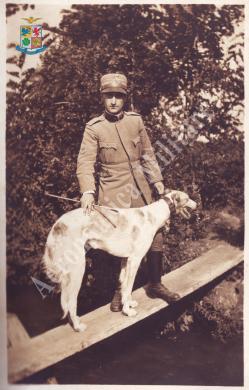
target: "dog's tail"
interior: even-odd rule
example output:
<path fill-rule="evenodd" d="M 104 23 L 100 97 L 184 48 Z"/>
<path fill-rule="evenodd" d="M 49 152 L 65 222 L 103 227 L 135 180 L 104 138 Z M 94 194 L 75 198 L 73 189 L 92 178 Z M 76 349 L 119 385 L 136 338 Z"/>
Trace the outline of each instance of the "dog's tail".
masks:
<path fill-rule="evenodd" d="M 50 280 L 57 284 L 58 288 L 61 292 L 61 304 L 63 311 L 63 319 L 67 315 L 70 310 L 71 295 L 75 288 L 75 280 L 79 280 L 78 274 L 84 273 L 83 264 L 85 267 L 85 254 L 84 241 L 81 236 L 77 238 L 76 233 L 74 236 L 65 234 L 66 227 L 61 222 L 54 225 L 48 236 L 42 261 L 44 270 Z M 80 281 L 82 281 L 82 277 Z"/>
<path fill-rule="evenodd" d="M 68 274 L 70 271 L 67 262 L 65 258 L 65 254 L 63 251 L 63 247 L 60 246 L 58 240 L 57 242 L 51 239 L 51 233 L 50 233 L 47 240 L 44 253 L 42 260 L 42 266 L 44 271 L 50 280 L 57 284 L 61 286 L 65 278 L 67 279 Z"/>
<path fill-rule="evenodd" d="M 70 283 L 70 273 L 63 266 L 63 257 L 61 257 L 61 262 L 58 256 L 59 254 L 57 248 L 49 246 L 49 240 L 48 240 L 45 247 L 45 251 L 42 259 L 42 263 L 44 271 L 48 277 L 52 282 L 56 283 L 56 288 L 57 292 L 61 291 L 61 305 L 63 312 L 62 319 L 66 317 L 69 309 L 68 305 L 69 297 L 66 297 L 67 287 Z"/>

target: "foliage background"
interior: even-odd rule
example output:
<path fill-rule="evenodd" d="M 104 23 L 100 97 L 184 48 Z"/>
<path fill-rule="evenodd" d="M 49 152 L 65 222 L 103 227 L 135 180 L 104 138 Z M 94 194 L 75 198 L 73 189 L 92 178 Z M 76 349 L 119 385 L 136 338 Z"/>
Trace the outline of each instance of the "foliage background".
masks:
<path fill-rule="evenodd" d="M 244 190 L 244 144 L 241 119 L 243 112 L 243 32 L 234 37 L 235 27 L 244 20 L 244 8 L 239 5 L 227 5 L 220 7 L 213 5 L 73 5 L 70 10 L 64 10 L 59 28 L 43 24 L 44 31 L 49 33 L 46 43 L 49 47 L 42 56 L 42 66 L 22 72 L 25 55 L 17 54 L 6 61 L 10 64 L 17 64 L 18 72 L 11 72 L 7 95 L 7 239 L 8 283 L 20 285 L 31 283 L 31 275 L 45 280 L 40 267 L 46 237 L 51 226 L 61 214 L 74 208 L 72 204 L 46 197 L 45 191 L 69 197 L 79 197 L 79 189 L 75 173 L 77 156 L 86 122 L 93 116 L 102 112 L 99 96 L 99 79 L 102 74 L 109 71 L 124 71 L 130 83 L 128 109 L 134 109 L 142 114 L 156 152 L 160 152 L 157 142 L 165 134 L 167 147 L 174 153 L 174 158 L 168 165 L 159 160 L 167 187 L 184 189 L 199 201 L 199 216 L 188 223 L 175 221 L 167 240 L 165 252 L 165 270 L 175 267 L 197 255 L 198 251 L 194 250 L 186 256 L 187 249 L 193 240 L 198 240 L 206 234 L 210 211 L 229 207 L 233 212 L 243 214 Z M 107 264 L 105 269 L 89 260 L 87 276 L 87 286 L 93 289 L 99 299 L 113 287 L 113 264 Z M 198 138 L 192 139 L 189 125 L 193 119 Z M 18 7 L 10 4 L 7 8 L 7 17 L 18 11 Z M 168 139 L 178 142 L 181 152 L 177 154 Z M 224 39 L 234 36 L 228 48 L 224 46 Z"/>

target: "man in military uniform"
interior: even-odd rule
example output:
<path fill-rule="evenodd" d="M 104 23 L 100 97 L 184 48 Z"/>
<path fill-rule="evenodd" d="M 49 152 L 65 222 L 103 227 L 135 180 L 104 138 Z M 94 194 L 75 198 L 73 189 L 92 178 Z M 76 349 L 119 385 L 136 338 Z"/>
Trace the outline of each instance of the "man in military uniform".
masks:
<path fill-rule="evenodd" d="M 105 110 L 103 114 L 89 121 L 86 125 L 77 163 L 77 175 L 82 195 L 81 204 L 86 213 L 90 213 L 93 207 L 96 193 L 98 196 L 98 204 L 104 206 L 125 208 L 140 207 L 153 202 L 151 188 L 154 186 L 159 195 L 164 193 L 163 179 L 148 136 L 141 117 L 138 113 L 123 111 L 127 93 L 127 79 L 123 74 L 112 73 L 102 76 L 100 90 Z M 170 302 L 178 299 L 178 295 L 169 291 L 161 282 L 163 239 L 162 233 L 159 231 L 155 236 L 147 256 L 149 284 L 148 294 L 152 297 L 158 297 Z M 111 311 L 118 311 L 122 310 L 119 286 L 117 286 L 111 305 Z M 99 189 L 95 185 L 95 165 L 97 158 L 100 162 Z"/>

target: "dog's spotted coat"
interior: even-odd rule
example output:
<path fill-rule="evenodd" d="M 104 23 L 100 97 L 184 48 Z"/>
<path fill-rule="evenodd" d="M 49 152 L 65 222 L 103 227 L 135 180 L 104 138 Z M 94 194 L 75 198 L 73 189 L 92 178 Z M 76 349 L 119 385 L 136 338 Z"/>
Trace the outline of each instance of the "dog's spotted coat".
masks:
<path fill-rule="evenodd" d="M 115 256 L 128 259 L 122 262 L 120 277 L 123 313 L 129 316 L 137 314 L 134 308 L 138 305 L 131 297 L 132 289 L 137 271 L 142 259 L 150 248 L 154 235 L 170 218 L 170 211 L 168 203 L 163 198 L 151 204 L 140 208 L 120 209 L 101 208 L 102 213 L 106 213 L 107 219 L 96 210 L 86 216 L 81 208 L 68 212 L 61 216 L 53 226 L 48 236 L 43 259 L 46 271 L 49 277 L 60 284 L 61 290 L 61 305 L 65 316 L 68 315 L 74 329 L 81 332 L 85 329 L 85 325 L 81 323 L 77 314 L 77 298 L 85 270 L 85 254 L 87 246 L 97 249 L 101 249 Z M 165 196 L 175 205 L 176 213 L 182 213 L 186 218 L 189 214 L 187 209 L 195 209 L 197 204 L 184 193 L 179 191 L 172 191 Z"/>

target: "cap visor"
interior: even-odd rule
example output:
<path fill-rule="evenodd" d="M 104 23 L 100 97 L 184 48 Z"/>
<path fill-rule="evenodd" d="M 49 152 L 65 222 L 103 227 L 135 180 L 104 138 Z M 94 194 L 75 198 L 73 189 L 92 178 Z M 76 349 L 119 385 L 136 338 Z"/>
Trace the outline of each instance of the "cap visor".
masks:
<path fill-rule="evenodd" d="M 111 87 L 109 88 L 105 88 L 101 90 L 101 93 L 114 92 L 122 93 L 123 94 L 127 94 L 127 91 L 125 89 L 118 87 Z"/>

